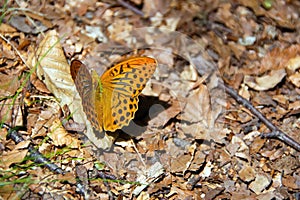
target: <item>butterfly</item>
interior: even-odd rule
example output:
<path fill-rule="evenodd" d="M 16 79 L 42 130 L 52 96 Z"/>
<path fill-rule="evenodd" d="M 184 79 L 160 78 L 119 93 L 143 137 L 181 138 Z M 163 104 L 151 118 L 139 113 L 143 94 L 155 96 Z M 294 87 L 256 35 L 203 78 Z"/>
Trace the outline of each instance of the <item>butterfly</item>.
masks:
<path fill-rule="evenodd" d="M 155 59 L 148 57 L 137 57 L 133 58 L 130 58 L 115 65 L 103 73 L 101 77 L 93 70 L 90 74 L 86 66 L 80 60 L 73 60 L 70 67 L 71 75 L 75 83 L 78 92 L 82 100 L 83 109 L 92 125 L 97 131 L 109 131 L 113 132 L 116 130 L 128 125 L 132 118 L 133 119 L 138 108 L 139 96 L 148 81 L 152 76 L 157 66 L 157 63 Z"/>

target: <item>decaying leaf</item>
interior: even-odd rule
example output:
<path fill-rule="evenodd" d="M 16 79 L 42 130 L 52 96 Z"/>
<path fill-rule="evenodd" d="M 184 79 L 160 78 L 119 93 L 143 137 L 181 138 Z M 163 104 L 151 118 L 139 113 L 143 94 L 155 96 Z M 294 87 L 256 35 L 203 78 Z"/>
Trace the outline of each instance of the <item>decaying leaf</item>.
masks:
<path fill-rule="evenodd" d="M 208 128 L 210 124 L 211 111 L 210 102 L 209 92 L 206 86 L 204 85 L 200 85 L 198 90 L 187 99 L 187 103 L 183 111 L 183 113 L 181 116 L 183 121 L 184 120 L 193 123 L 193 122 L 197 122 L 202 121 Z"/>
<path fill-rule="evenodd" d="M 252 169 L 254 168 L 248 165 L 244 166 L 243 167 L 239 172 L 239 176 L 243 181 L 248 182 L 249 182 L 255 179 L 255 175 L 256 173 L 254 169 Z"/>
<path fill-rule="evenodd" d="M 87 128 L 85 134 L 88 138 L 96 147 L 105 149 L 110 147 L 113 141 L 106 135 L 100 139 L 96 136 L 91 125 L 83 111 L 81 100 L 78 94 L 70 73 L 70 68 L 68 63 L 65 57 L 61 46 L 59 42 L 60 40 L 55 30 L 49 31 L 43 40 L 40 44 L 36 52 L 29 56 L 29 62 L 32 68 L 36 67 L 36 73 L 40 80 L 43 80 L 49 90 L 53 93 L 55 97 L 59 99 L 61 107 L 68 105 L 72 114 L 73 118 L 76 122 L 85 123 Z"/>
<path fill-rule="evenodd" d="M 20 149 L 15 149 L 9 152 L 5 153 L 2 154 L 0 159 L 1 167 L 6 169 L 7 168 L 12 164 L 14 163 L 18 163 L 22 162 L 27 154 L 28 150 L 29 149 L 24 149 L 18 150 Z"/>
<path fill-rule="evenodd" d="M 181 155 L 179 156 L 171 162 L 171 172 L 174 173 L 181 173 L 187 169 L 188 168 L 188 164 L 191 159 L 191 155 Z"/>
<path fill-rule="evenodd" d="M 173 118 L 181 112 L 183 107 L 178 101 L 174 101 L 170 107 L 165 110 L 161 112 L 155 117 L 148 122 L 148 123 L 150 126 L 159 127 L 163 127 L 169 120 Z"/>
<path fill-rule="evenodd" d="M 0 74 L 0 96 L 3 97 L 12 95 L 16 92 L 19 87 L 20 83 L 18 80 L 18 76 L 16 75 L 12 75 Z"/>
<path fill-rule="evenodd" d="M 61 146 L 65 145 L 70 147 L 73 148 L 79 148 L 80 144 L 80 141 L 76 138 L 69 134 L 63 127 L 59 119 L 55 119 L 51 127 L 49 127 L 49 129 L 50 133 L 48 134 L 49 136 L 53 141 L 55 146 Z"/>
<path fill-rule="evenodd" d="M 300 73 L 296 72 L 298 73 L 292 74 L 294 75 L 289 76 L 289 80 L 297 87 L 300 88 Z"/>
<path fill-rule="evenodd" d="M 261 91 L 262 91 L 274 88 L 277 84 L 279 84 L 286 75 L 286 73 L 284 69 L 280 69 L 278 70 L 274 70 L 270 72 L 272 73 L 259 77 L 255 77 L 247 75 L 244 78 L 244 82 L 250 87 L 256 90 Z"/>
<path fill-rule="evenodd" d="M 150 167 L 145 173 L 145 175 L 142 175 L 137 178 L 137 182 L 139 182 L 143 185 L 137 187 L 133 192 L 134 195 L 137 195 L 145 188 L 151 183 L 158 179 L 164 172 L 163 165 L 158 162 L 157 162 L 151 166 Z"/>
<path fill-rule="evenodd" d="M 271 178 L 265 174 L 256 174 L 256 176 L 255 181 L 251 182 L 249 186 L 250 189 L 257 194 L 261 194 L 261 193 L 271 182 Z"/>
<path fill-rule="evenodd" d="M 296 87 L 300 87 L 300 77 L 299 73 L 300 63 L 300 55 L 299 57 L 300 49 L 300 45 L 292 45 L 283 49 L 279 48 L 275 48 L 267 54 L 261 62 L 261 68 L 260 73 L 264 73 L 268 71 L 272 71 L 266 75 L 260 76 L 252 76 L 246 75 L 244 78 L 244 82 L 250 87 L 256 90 L 260 91 L 264 91 L 275 87 L 279 83 L 281 82 L 284 77 L 288 74 L 288 78 Z"/>

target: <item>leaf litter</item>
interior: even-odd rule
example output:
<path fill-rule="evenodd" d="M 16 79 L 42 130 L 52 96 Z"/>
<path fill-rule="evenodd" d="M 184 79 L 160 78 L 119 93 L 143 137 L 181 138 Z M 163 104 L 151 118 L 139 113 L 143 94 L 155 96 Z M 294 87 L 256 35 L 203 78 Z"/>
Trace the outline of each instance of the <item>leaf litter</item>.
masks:
<path fill-rule="evenodd" d="M 13 125 L 23 125 L 27 130 L 21 132 L 26 142 L 31 141 L 45 156 L 68 172 L 68 176 L 57 175 L 42 166 L 25 166 L 34 162 L 23 160 L 27 153 L 26 146 L 15 145 L 11 140 L 6 140 L 5 131 L 1 129 L 1 159 L 11 162 L 1 162 L 1 170 L 9 175 L 16 173 L 20 176 L 2 177 L 2 182 L 11 181 L 20 189 L 22 195 L 10 185 L 0 188 L 0 195 L 5 199 L 17 197 L 24 199 L 48 197 L 74 199 L 82 198 L 74 186 L 74 177 L 79 176 L 87 189 L 89 198 L 157 199 L 161 198 L 174 199 L 235 199 L 239 198 L 294 199 L 299 191 L 299 152 L 279 141 L 259 137 L 268 131 L 265 125 L 255 118 L 250 111 L 242 107 L 226 96 L 225 92 L 216 87 L 218 81 L 223 80 L 252 102 L 259 110 L 277 126 L 299 142 L 299 114 L 299 45 L 294 45 L 299 41 L 298 2 L 272 1 L 270 7 L 264 2 L 241 1 L 233 2 L 213 1 L 183 1 L 165 2 L 144 0 L 140 1 L 130 1 L 120 4 L 109 2 L 83 1 L 79 4 L 68 2 L 48 2 L 37 4 L 9 2 L 7 6 L 16 9 L 17 14 L 8 11 L 0 26 L 1 40 L 1 90 L 1 121 Z M 94 69 L 100 74 L 117 60 L 137 54 L 149 55 L 156 58 L 159 64 L 158 68 L 146 89 L 135 121 L 111 140 L 111 136 L 103 142 L 93 145 L 80 134 L 68 131 L 62 126 L 66 121 L 86 124 L 88 130 L 88 123 L 81 108 L 80 101 L 69 75 L 69 60 L 76 58 L 82 59 L 90 69 Z M 127 3 L 141 9 L 145 19 L 126 7 Z M 106 177 L 115 176 L 111 181 L 103 180 L 99 172 L 104 172 Z M 19 178 L 28 178 L 30 174 L 32 178 L 24 183 L 18 183 Z M 65 104 L 72 115 L 65 117 Z M 6 158 L 10 155 L 19 155 L 11 160 Z M 37 67 L 33 72 L 25 66 Z M 31 80 L 23 85 L 27 75 Z M 114 144 L 109 151 L 101 151 Z M 20 55 L 28 61 L 23 64 Z M 79 165 L 81 173 L 75 170 Z M 103 163 L 101 168 L 95 163 Z M 8 38 L 9 43 L 1 37 Z M 41 59 L 40 65 L 35 64 Z"/>

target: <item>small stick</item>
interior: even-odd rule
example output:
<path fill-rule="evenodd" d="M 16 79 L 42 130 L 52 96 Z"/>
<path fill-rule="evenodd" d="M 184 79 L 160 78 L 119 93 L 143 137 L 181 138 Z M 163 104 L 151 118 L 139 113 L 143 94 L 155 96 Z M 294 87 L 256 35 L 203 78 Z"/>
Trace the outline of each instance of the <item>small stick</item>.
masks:
<path fill-rule="evenodd" d="M 143 12 L 135 7 L 126 2 L 122 0 L 117 0 L 118 3 L 124 7 L 143 17 L 145 16 Z"/>
<path fill-rule="evenodd" d="M 271 122 L 260 112 L 247 100 L 241 96 L 232 88 L 224 83 L 220 82 L 219 83 L 219 87 L 223 89 L 232 97 L 239 103 L 249 110 L 271 130 L 271 132 L 264 135 L 261 137 L 270 138 L 274 138 L 279 140 L 283 142 L 292 147 L 298 151 L 300 151 L 300 144 L 293 139 L 278 128 Z"/>
<path fill-rule="evenodd" d="M 135 143 L 134 142 L 132 138 L 131 140 L 133 147 L 137 154 L 144 167 L 146 167 L 146 165 L 141 155 L 136 147 Z"/>
<path fill-rule="evenodd" d="M 63 176 L 66 172 L 55 164 L 50 162 L 50 160 L 46 158 L 38 151 L 31 145 L 29 147 L 30 157 L 33 158 L 35 163 L 41 164 L 48 168 L 50 170 L 58 174 L 63 174 Z M 8 134 L 7 137 L 11 139 L 17 144 L 23 141 L 25 141 L 24 140 L 20 133 L 17 131 L 13 129 L 8 125 L 7 124 L 3 124 L 2 127 L 6 128 L 8 130 Z M 81 182 L 77 182 L 76 185 L 79 194 L 83 195 L 85 198 L 86 199 L 88 193 L 85 189 Z"/>
<path fill-rule="evenodd" d="M 65 174 L 65 172 L 59 167 L 46 158 L 39 152 L 35 149 L 34 149 L 32 145 L 29 146 L 30 157 L 33 158 L 35 163 L 41 164 L 48 168 L 50 170 L 56 173 L 61 174 Z M 20 133 L 17 131 L 13 129 L 11 129 L 9 125 L 5 124 L 3 124 L 3 127 L 7 129 L 8 131 L 9 132 L 7 137 L 13 140 L 17 144 L 23 141 L 25 141 L 24 140 Z"/>

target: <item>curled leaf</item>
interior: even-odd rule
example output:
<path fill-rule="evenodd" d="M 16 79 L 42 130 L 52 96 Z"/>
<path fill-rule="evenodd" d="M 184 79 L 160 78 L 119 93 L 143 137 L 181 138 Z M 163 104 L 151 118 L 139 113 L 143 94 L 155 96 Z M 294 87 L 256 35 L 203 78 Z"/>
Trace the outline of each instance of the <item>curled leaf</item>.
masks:
<path fill-rule="evenodd" d="M 244 82 L 250 87 L 256 90 L 261 91 L 267 90 L 273 88 L 282 81 L 282 80 L 286 75 L 285 69 L 278 69 L 280 70 L 275 70 L 271 71 L 271 73 L 261 77 L 257 77 L 251 76 L 246 75 L 244 78 Z"/>

